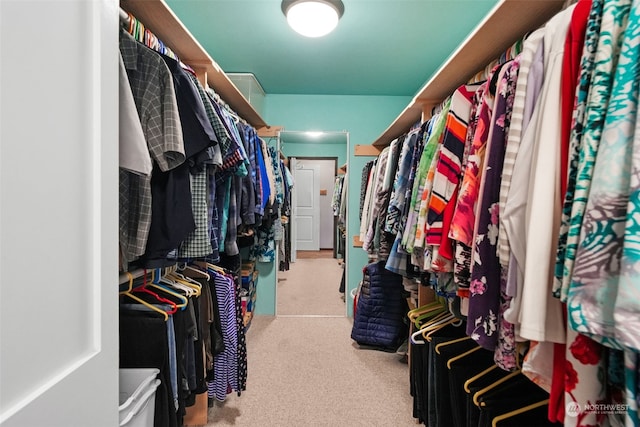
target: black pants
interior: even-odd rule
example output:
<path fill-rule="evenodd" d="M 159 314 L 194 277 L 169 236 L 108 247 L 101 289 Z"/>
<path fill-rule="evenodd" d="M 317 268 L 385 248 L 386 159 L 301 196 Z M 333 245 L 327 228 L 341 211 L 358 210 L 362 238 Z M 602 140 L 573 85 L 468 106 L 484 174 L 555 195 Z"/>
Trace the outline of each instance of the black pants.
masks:
<path fill-rule="evenodd" d="M 410 343 L 410 377 L 410 392 L 413 397 L 413 417 L 423 424 L 427 424 L 428 398 L 428 374 L 429 346 L 424 344 L 416 344 Z"/>
<path fill-rule="evenodd" d="M 454 412 L 459 412 L 462 408 L 452 406 L 451 393 L 454 391 L 449 380 L 449 370 L 446 364 L 450 359 L 478 346 L 476 342 L 470 339 L 458 342 L 441 347 L 437 353 L 436 348 L 438 345 L 452 340 L 452 337 L 435 337 L 431 343 L 433 363 L 435 390 L 433 401 L 434 405 L 430 407 L 430 419 L 436 423 L 428 425 L 436 425 L 439 427 L 453 427 L 456 425 L 454 419 Z M 433 416 L 435 410 L 435 420 Z"/>
<path fill-rule="evenodd" d="M 467 380 L 489 367 L 494 365 L 494 352 L 481 348 L 462 358 L 452 362 L 448 372 L 449 376 L 451 405 L 453 409 L 453 425 L 456 427 L 465 427 L 467 422 L 466 403 L 466 393 L 464 389 L 464 385 Z"/>
<path fill-rule="evenodd" d="M 411 370 L 410 373 L 410 391 L 413 398 L 413 417 L 417 419 L 420 423 L 431 426 L 437 426 L 436 401 L 436 396 L 437 392 L 436 386 L 435 355 L 434 348 L 429 342 L 422 344 L 416 344 L 410 343 Z M 447 326 L 433 334 L 434 345 L 442 341 L 447 341 L 464 335 L 464 327 L 459 327 Z M 422 336 L 417 339 L 422 341 Z"/>
<path fill-rule="evenodd" d="M 481 404 L 480 411 L 480 416 L 478 426 L 491 426 L 492 422 L 495 417 L 546 399 L 549 397 L 548 393 L 532 382 L 522 374 L 508 380 L 485 394 L 479 399 Z M 526 416 L 513 419 L 506 420 L 500 425 L 524 426 L 534 426 L 539 427 L 556 425 L 548 421 L 547 413 L 548 409 L 546 404 L 543 411 L 533 411 Z"/>
<path fill-rule="evenodd" d="M 156 368 L 160 369 L 159 378 L 162 382 L 156 391 L 154 427 L 178 427 L 178 422 L 174 404 L 171 383 L 168 353 L 167 325 L 162 316 L 156 313 L 148 312 L 120 311 L 120 368 Z"/>
<path fill-rule="evenodd" d="M 480 416 L 480 410 L 473 401 L 473 398 L 476 392 L 494 383 L 501 378 L 509 374 L 509 373 L 497 367 L 490 371 L 473 382 L 469 387 L 470 392 L 466 394 L 466 405 L 467 409 L 466 414 L 466 427 L 478 427 Z"/>

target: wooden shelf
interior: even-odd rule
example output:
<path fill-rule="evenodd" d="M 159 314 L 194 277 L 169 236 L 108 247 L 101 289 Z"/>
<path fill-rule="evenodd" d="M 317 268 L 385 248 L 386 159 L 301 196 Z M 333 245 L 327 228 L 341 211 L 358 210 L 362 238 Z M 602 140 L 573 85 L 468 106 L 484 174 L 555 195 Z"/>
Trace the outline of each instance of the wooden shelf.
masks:
<path fill-rule="evenodd" d="M 219 66 L 209 55 L 177 17 L 164 0 L 120 0 L 121 8 L 132 14 L 141 22 L 166 45 L 177 54 L 181 61 L 193 68 L 199 76 L 206 76 L 205 80 L 212 89 L 237 113 L 250 124 L 257 129 L 269 127 Z"/>
<path fill-rule="evenodd" d="M 535 0 L 531 1 L 513 0 L 502 0 L 494 8 L 422 88 L 418 92 L 411 102 L 395 120 L 372 144 L 377 147 L 388 146 L 393 140 L 409 130 L 411 126 L 422 119 L 423 111 L 429 111 L 471 78 L 499 56 L 523 36 L 544 24 L 563 7 L 565 0 Z"/>
<path fill-rule="evenodd" d="M 278 137 L 279 133 L 285 128 L 281 126 L 267 126 L 257 129 L 258 136 L 262 137 L 263 138 L 267 138 Z"/>
<path fill-rule="evenodd" d="M 378 148 L 377 146 L 370 145 L 356 144 L 354 148 L 354 155 L 357 156 L 378 156 L 382 150 L 382 148 Z"/>

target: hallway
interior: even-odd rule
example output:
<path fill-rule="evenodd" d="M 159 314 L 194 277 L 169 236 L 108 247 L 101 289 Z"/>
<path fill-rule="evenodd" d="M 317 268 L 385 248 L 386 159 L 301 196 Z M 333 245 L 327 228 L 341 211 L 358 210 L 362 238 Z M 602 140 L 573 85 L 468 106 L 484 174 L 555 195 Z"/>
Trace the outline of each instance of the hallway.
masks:
<path fill-rule="evenodd" d="M 333 251 L 329 250 L 299 252 L 297 261 L 291 264 L 290 271 L 278 272 L 277 289 L 277 311 L 278 316 L 287 315 L 313 315 L 344 316 L 346 312 L 345 304 L 339 292 L 339 286 L 343 271 L 337 260 L 333 258 Z"/>
<path fill-rule="evenodd" d="M 369 350 L 360 350 L 350 338 L 352 319 L 344 317 L 344 304 L 338 290 L 342 270 L 336 259 L 315 259 L 299 258 L 290 271 L 278 274 L 285 279 L 278 284 L 278 304 L 280 316 L 255 316 L 247 333 L 248 365 L 247 389 L 240 398 L 235 394 L 228 395 L 226 402 L 216 402 L 209 414 L 209 426 L 415 426 L 412 414 L 412 402 L 409 392 L 409 376 L 408 367 L 398 354 Z M 293 314 L 292 307 L 307 307 L 307 312 L 300 310 Z M 299 291 L 302 286 L 312 291 L 307 293 Z M 321 298 L 328 305 L 317 304 Z"/>

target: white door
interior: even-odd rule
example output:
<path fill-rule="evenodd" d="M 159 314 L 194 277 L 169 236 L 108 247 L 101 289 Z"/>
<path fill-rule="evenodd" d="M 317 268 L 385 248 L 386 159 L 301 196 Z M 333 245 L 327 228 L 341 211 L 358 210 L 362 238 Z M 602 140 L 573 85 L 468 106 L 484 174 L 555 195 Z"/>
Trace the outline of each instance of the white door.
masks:
<path fill-rule="evenodd" d="M 295 164 L 294 175 L 294 190 L 296 194 L 295 201 L 295 214 L 294 218 L 296 231 L 296 246 L 297 250 L 317 251 L 320 247 L 320 221 L 319 212 L 320 190 L 320 166 L 298 159 Z"/>
<path fill-rule="evenodd" d="M 0 423 L 3 427 L 26 426 L 118 426 L 118 307 L 117 303 L 118 255 L 118 2 L 113 0 L 74 0 L 58 1 L 0 0 L 0 200 Z"/>

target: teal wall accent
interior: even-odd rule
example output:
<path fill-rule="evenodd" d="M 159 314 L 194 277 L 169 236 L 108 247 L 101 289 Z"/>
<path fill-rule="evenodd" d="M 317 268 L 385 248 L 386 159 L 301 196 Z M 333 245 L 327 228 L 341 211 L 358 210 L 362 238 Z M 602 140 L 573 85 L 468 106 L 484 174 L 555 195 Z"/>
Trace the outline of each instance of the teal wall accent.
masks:
<path fill-rule="evenodd" d="M 271 125 L 284 126 L 285 130 L 300 131 L 348 131 L 349 141 L 343 158 L 339 156 L 340 164 L 347 163 L 349 172 L 348 197 L 347 254 L 346 258 L 347 272 L 347 315 L 352 316 L 353 302 L 350 292 L 357 287 L 362 275 L 362 268 L 367 264 L 367 255 L 363 250 L 352 246 L 353 237 L 359 234 L 360 221 L 359 208 L 361 173 L 364 166 L 372 157 L 354 156 L 354 145 L 359 144 L 371 144 L 389 125 L 411 101 L 411 97 L 403 96 L 356 96 L 324 95 L 266 95 L 264 118 Z M 259 264 L 260 273 L 256 306 L 257 314 L 276 314 L 276 287 L 277 275 L 273 264 Z M 334 156 L 327 153 L 330 146 L 340 144 L 328 144 L 321 147 L 309 148 L 317 157 Z"/>
<path fill-rule="evenodd" d="M 277 269 L 275 263 L 276 262 L 266 263 L 256 262 L 259 273 L 258 281 L 256 285 L 256 301 L 254 314 L 259 315 L 275 315 L 276 299 L 276 281 L 277 283 L 276 273 Z"/>

